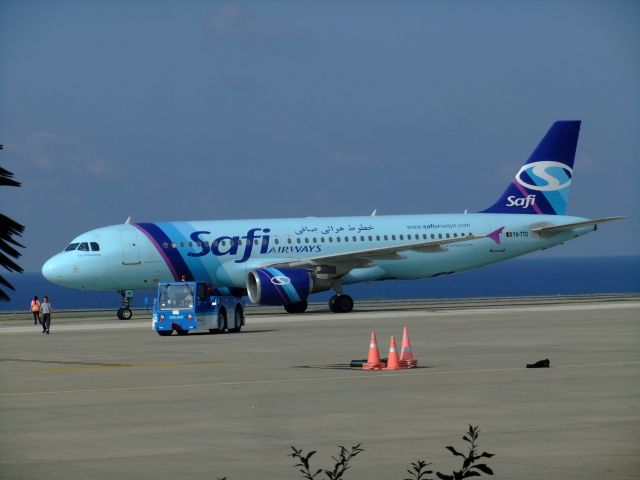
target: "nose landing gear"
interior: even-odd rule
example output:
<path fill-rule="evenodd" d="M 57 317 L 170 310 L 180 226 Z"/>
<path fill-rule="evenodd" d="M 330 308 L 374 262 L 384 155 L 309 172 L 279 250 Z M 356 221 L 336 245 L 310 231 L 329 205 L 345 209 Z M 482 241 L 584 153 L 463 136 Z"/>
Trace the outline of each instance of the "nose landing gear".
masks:
<path fill-rule="evenodd" d="M 130 308 L 130 303 L 133 296 L 133 290 L 124 290 L 119 292 L 121 296 L 122 300 L 122 307 L 117 310 L 117 317 L 121 320 L 129 320 L 132 316 L 132 312 Z"/>

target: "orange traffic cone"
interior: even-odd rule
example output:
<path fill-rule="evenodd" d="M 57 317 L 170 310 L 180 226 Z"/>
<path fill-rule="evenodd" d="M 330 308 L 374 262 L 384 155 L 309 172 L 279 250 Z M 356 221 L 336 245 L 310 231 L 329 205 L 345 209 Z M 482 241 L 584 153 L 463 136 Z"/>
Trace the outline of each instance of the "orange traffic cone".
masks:
<path fill-rule="evenodd" d="M 380 359 L 376 336 L 374 331 L 371 332 L 369 352 L 367 363 L 363 364 L 361 368 L 368 370 L 381 370 L 384 366 Z"/>
<path fill-rule="evenodd" d="M 413 356 L 409 338 L 408 334 L 408 330 L 406 325 L 403 330 L 403 336 L 401 353 L 400 358 L 400 363 L 401 367 L 406 368 L 415 368 L 417 365 L 417 360 Z"/>
<path fill-rule="evenodd" d="M 391 335 L 390 342 L 389 353 L 387 362 L 387 366 L 383 370 L 396 370 L 401 368 L 396 348 L 396 344 L 395 337 Z"/>

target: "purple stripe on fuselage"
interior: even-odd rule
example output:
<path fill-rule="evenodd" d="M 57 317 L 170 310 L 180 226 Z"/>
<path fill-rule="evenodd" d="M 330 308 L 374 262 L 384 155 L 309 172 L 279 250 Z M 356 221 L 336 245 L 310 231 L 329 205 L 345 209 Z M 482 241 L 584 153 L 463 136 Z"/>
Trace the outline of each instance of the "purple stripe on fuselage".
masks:
<path fill-rule="evenodd" d="M 171 239 L 156 225 L 152 223 L 138 223 L 133 225 L 146 235 L 156 248 L 162 257 L 173 276 L 176 281 L 180 280 L 182 275 L 186 275 L 188 281 L 195 280 L 189 268 L 177 249 L 172 247 Z M 167 244 L 168 248 L 163 248 L 163 244 Z"/>

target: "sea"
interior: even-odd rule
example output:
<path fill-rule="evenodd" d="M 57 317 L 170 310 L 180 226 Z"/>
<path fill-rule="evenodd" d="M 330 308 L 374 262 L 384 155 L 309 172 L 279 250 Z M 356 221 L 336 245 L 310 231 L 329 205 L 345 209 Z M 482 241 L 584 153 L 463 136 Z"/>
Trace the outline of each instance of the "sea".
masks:
<path fill-rule="evenodd" d="M 533 296 L 567 296 L 593 294 L 623 294 L 640 293 L 640 256 L 613 256 L 611 257 L 525 258 L 512 260 L 469 271 L 427 279 L 384 281 L 344 286 L 344 292 L 352 296 L 355 302 L 359 300 L 444 299 L 456 299 Z M 54 309 L 117 309 L 120 305 L 120 295 L 115 292 L 84 291 L 57 286 L 48 282 L 40 273 L 0 273 L 15 287 L 15 292 L 2 287 L 11 297 L 9 302 L 0 302 L 0 312 L 28 311 L 34 294 L 41 298 L 47 294 Z M 135 291 L 133 308 L 143 308 L 152 304 L 155 291 Z M 334 292 L 323 292 L 309 297 L 310 302 L 327 301 Z"/>

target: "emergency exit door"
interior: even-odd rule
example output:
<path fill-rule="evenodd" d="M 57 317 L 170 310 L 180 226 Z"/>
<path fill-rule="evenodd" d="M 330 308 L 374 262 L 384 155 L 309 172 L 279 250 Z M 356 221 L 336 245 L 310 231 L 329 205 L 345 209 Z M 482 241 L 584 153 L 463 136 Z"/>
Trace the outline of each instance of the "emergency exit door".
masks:
<path fill-rule="evenodd" d="M 122 263 L 125 265 L 136 265 L 141 263 L 137 242 L 138 240 L 138 236 L 136 231 L 128 230 L 121 230 L 120 234 L 122 242 Z"/>

